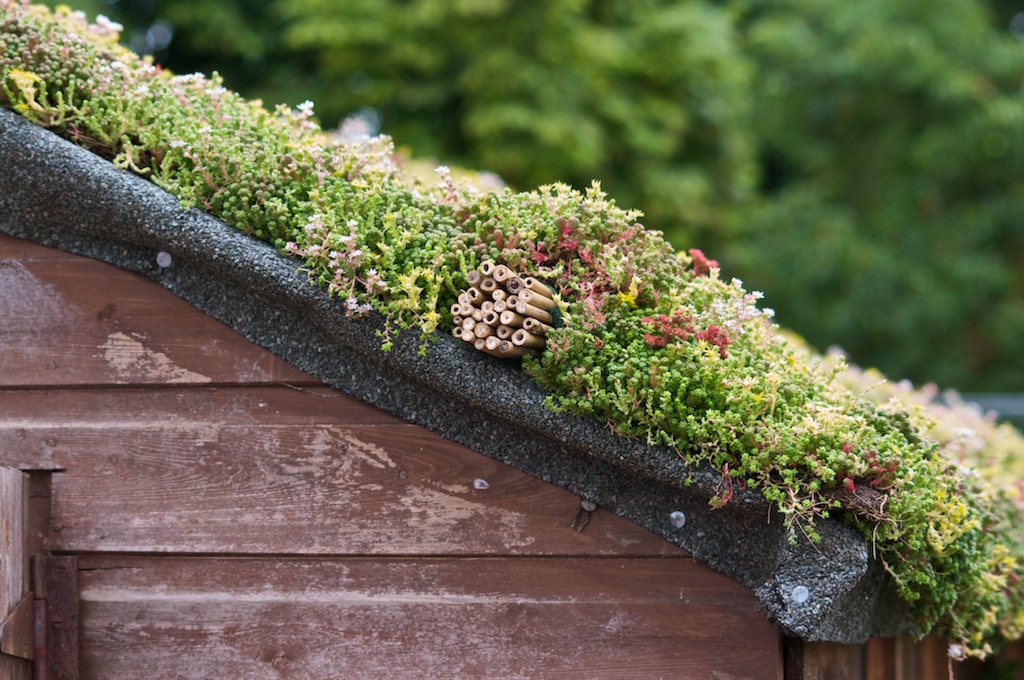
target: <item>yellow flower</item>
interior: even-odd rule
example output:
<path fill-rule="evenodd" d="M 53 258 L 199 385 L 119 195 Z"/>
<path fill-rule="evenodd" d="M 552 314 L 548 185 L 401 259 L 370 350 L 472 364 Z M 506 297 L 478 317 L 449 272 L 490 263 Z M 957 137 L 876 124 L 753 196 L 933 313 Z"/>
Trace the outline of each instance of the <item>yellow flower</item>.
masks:
<path fill-rule="evenodd" d="M 42 82 L 42 78 L 33 72 L 19 69 L 11 69 L 8 74 L 25 99 L 24 103 L 20 105 L 24 110 L 30 107 L 39 111 L 43 110 L 42 106 L 35 102 L 35 98 L 37 91 L 37 84 Z"/>

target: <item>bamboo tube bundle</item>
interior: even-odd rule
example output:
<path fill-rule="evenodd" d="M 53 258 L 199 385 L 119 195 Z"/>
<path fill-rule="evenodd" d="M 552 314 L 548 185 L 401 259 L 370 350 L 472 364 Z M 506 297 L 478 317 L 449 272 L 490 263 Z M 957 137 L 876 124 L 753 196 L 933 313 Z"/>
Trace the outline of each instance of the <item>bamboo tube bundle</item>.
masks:
<path fill-rule="evenodd" d="M 535 355 L 544 349 L 546 334 L 558 325 L 558 306 L 552 289 L 532 277 L 521 277 L 504 265 L 497 265 L 492 262 L 483 262 L 478 269 L 467 274 L 468 289 L 460 294 L 457 302 L 449 308 L 455 323 L 454 336 L 472 344 L 476 349 L 500 358 L 519 358 L 525 355 Z"/>

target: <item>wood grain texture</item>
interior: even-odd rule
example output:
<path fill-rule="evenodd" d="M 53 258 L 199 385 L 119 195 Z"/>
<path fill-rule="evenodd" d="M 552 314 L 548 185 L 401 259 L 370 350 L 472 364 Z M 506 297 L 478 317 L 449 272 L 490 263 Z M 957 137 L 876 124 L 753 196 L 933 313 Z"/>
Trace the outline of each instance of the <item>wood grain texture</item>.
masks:
<path fill-rule="evenodd" d="M 687 558 L 648 559 L 383 559 L 283 560 L 93 556 L 82 558 L 80 573 L 84 678 L 135 678 L 145 668 L 149 677 L 174 678 L 244 677 L 251 678 L 720 678 L 778 679 L 778 632 L 759 611 L 753 593 Z"/>
<path fill-rule="evenodd" d="M 0 466 L 0 620 L 4 620 L 30 591 L 29 557 L 27 553 L 28 539 L 28 483 L 27 476 L 18 470 Z M 28 680 L 31 676 L 31 662 L 0 653 L 0 678 L 7 680 Z"/>
<path fill-rule="evenodd" d="M 0 463 L 30 468 L 63 469 L 52 475 L 51 549 L 63 551 L 96 551 L 282 554 L 563 554 L 679 555 L 683 551 L 631 522 L 598 508 L 580 534 L 570 528 L 581 509 L 578 496 L 527 475 L 329 389 L 189 388 L 46 391 L 0 391 Z"/>
<path fill-rule="evenodd" d="M 269 382 L 311 383 L 316 381 L 173 295 L 153 281 L 104 263 L 87 259 L 0 234 L 0 386 L 48 385 L 262 383 Z"/>
<path fill-rule="evenodd" d="M 864 676 L 864 645 L 843 644 L 827 642 L 804 642 L 803 647 L 802 673 L 798 680 L 861 680 Z"/>
<path fill-rule="evenodd" d="M 902 656 L 901 644 L 899 638 L 891 637 L 889 638 L 873 638 L 864 645 L 864 680 L 904 680 L 902 670 L 897 671 L 898 661 Z"/>

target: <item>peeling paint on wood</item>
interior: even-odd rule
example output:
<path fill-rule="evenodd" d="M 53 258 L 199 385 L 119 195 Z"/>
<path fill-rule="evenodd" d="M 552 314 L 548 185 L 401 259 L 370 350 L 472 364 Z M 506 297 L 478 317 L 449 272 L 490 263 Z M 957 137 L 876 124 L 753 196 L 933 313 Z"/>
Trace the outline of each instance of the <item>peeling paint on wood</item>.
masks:
<path fill-rule="evenodd" d="M 679 548 L 598 506 L 581 532 L 572 527 L 582 508 L 579 496 L 526 475 L 317 383 L 139 276 L 0 235 L 0 265 L 17 274 L 19 296 L 32 305 L 21 332 L 0 325 L 0 465 L 49 470 L 48 521 L 36 517 L 42 544 L 55 551 L 80 554 L 82 678 L 294 677 L 659 677 L 778 678 L 779 638 L 749 590 L 696 562 Z"/>
<path fill-rule="evenodd" d="M 65 429 L 60 432 L 61 462 L 67 471 L 54 476 L 52 517 L 63 529 L 51 538 L 52 548 L 64 551 L 206 552 L 314 554 L 556 554 L 576 553 L 679 554 L 679 549 L 624 520 L 598 512 L 585 533 L 577 534 L 569 528 L 580 503 L 574 495 L 410 425 L 368 426 L 239 426 L 211 423 L 186 428 L 166 429 L 109 428 Z M 491 488 L 482 493 L 471 486 L 475 478 L 488 478 Z"/>
<path fill-rule="evenodd" d="M 211 377 L 190 371 L 174 364 L 171 358 L 161 352 L 148 348 L 144 343 L 146 336 L 135 334 L 130 335 L 118 331 L 108 335 L 106 341 L 99 347 L 101 354 L 99 355 L 121 382 L 166 383 L 208 383 L 212 381 Z"/>
<path fill-rule="evenodd" d="M 161 383 L 174 382 L 260 383 L 282 381 L 307 384 L 317 382 L 141 276 L 101 263 L 0 234 L 0 348 L 0 386 Z"/>

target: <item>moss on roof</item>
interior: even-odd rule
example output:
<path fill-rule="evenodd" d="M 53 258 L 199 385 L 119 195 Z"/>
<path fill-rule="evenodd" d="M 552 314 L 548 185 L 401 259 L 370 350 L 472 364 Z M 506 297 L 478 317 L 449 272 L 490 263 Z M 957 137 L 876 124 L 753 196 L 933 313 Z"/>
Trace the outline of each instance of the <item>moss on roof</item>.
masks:
<path fill-rule="evenodd" d="M 173 76 L 116 44 L 118 26 L 102 21 L 90 24 L 82 14 L 0 0 L 0 104 L 168 190 L 186 206 L 197 207 L 299 259 L 310 280 L 341 299 L 349 316 L 381 314 L 380 347 L 391 350 L 400 331 L 418 328 L 422 353 L 434 350 L 433 338 L 453 324 L 448 309 L 466 283 L 466 275 L 483 260 L 493 260 L 546 281 L 561 295 L 564 325 L 550 335 L 546 352 L 523 367 L 547 392 L 546 404 L 553 410 L 592 417 L 624 438 L 672 448 L 684 463 L 676 473 L 681 483 L 709 468 L 718 475 L 710 506 L 725 509 L 753 489 L 783 513 L 793 542 L 816 541 L 824 517 L 854 526 L 871 546 L 910 608 L 911 624 L 919 634 L 934 630 L 951 636 L 964 654 L 985 655 L 993 643 L 1020 636 L 1024 615 L 1020 484 L 1003 473 L 1024 445 L 1006 432 L 970 453 L 921 415 L 922 401 L 873 403 L 839 361 L 822 361 L 785 337 L 741 281 L 724 279 L 716 263 L 697 250 L 676 254 L 660 233 L 642 228 L 640 211 L 620 209 L 595 184 L 582 192 L 560 184 L 528 192 L 478 191 L 439 168 L 437 183 L 427 184 L 403 175 L 394 164 L 388 139 L 328 139 L 316 126 L 311 104 L 271 111 L 224 88 L 218 76 Z M 937 422 L 950 423 L 960 416 L 947 409 Z"/>

